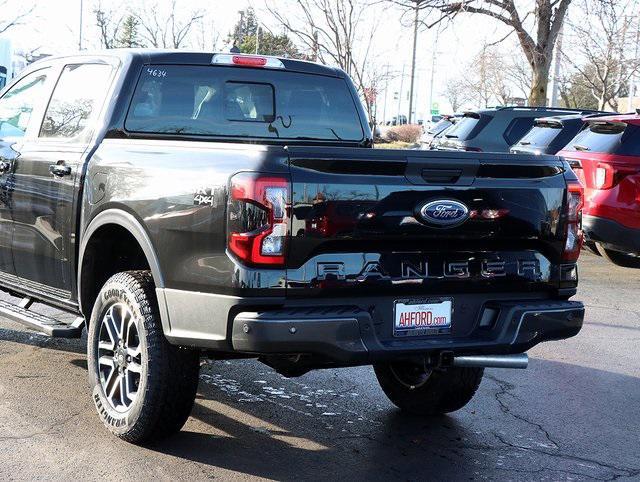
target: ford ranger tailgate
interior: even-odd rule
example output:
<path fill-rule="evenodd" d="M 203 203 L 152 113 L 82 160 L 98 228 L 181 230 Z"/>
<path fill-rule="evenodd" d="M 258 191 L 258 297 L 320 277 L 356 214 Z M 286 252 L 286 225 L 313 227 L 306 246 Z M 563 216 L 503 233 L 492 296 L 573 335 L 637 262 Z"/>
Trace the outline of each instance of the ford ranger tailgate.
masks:
<path fill-rule="evenodd" d="M 343 294 L 364 287 L 368 292 L 437 293 L 456 291 L 535 291 L 557 287 L 557 266 L 561 261 L 565 238 L 562 216 L 567 187 L 563 162 L 557 157 L 500 154 L 342 148 L 292 147 L 288 150 L 292 180 L 291 235 L 287 261 L 287 285 L 290 296 L 321 288 L 323 293 Z"/>

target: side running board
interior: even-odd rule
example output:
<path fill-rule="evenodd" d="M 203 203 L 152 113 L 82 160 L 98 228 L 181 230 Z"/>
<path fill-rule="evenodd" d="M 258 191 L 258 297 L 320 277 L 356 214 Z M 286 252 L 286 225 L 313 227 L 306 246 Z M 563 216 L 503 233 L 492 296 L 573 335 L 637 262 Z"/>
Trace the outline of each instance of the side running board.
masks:
<path fill-rule="evenodd" d="M 28 310 L 32 303 L 32 299 L 27 297 L 22 299 L 18 306 L 6 301 L 0 300 L 0 316 L 3 316 L 13 321 L 20 323 L 33 330 L 52 337 L 63 338 L 81 338 L 82 330 L 84 323 L 84 318 L 80 317 L 76 318 L 73 323 L 67 324 L 56 319 Z"/>

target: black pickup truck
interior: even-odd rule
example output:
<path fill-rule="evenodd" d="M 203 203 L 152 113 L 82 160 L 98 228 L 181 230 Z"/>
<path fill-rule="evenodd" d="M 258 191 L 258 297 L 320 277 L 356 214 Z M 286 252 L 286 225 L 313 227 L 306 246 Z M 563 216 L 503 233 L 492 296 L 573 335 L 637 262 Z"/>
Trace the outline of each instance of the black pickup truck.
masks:
<path fill-rule="evenodd" d="M 34 64 L 3 91 L 0 97 L 0 287 L 23 300 L 0 302 L 0 314 L 51 336 L 78 337 L 87 328 L 88 369 L 93 399 L 103 423 L 118 437 L 137 443 L 179 431 L 190 413 L 197 390 L 200 359 L 257 358 L 286 376 L 298 376 L 317 368 L 372 365 L 383 390 L 400 409 L 426 415 L 455 411 L 472 399 L 486 367 L 526 367 L 526 350 L 541 342 L 572 337 L 582 328 L 583 304 L 569 300 L 578 285 L 576 262 L 580 251 L 582 190 L 570 168 L 561 158 L 546 156 L 372 149 L 372 135 L 352 81 L 339 69 L 284 58 L 168 51 L 126 50 L 45 59 Z M 76 314 L 71 324 L 36 313 L 29 307 L 35 300 Z"/>

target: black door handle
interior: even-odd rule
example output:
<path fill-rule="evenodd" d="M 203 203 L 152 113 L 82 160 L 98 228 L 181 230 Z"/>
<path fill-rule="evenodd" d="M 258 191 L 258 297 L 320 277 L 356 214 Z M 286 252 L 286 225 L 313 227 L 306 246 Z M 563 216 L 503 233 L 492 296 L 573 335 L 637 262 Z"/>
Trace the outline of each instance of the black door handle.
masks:
<path fill-rule="evenodd" d="M 63 164 L 55 164 L 49 166 L 49 170 L 51 174 L 58 177 L 62 177 L 71 174 L 71 167 Z"/>

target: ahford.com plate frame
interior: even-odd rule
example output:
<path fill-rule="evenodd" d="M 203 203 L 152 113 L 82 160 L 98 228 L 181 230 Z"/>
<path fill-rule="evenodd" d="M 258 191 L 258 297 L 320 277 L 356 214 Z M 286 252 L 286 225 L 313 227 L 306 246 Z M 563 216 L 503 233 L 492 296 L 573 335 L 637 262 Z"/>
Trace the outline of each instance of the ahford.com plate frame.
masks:
<path fill-rule="evenodd" d="M 450 334 L 452 329 L 454 309 L 453 297 L 448 297 L 422 297 L 398 299 L 394 301 L 392 326 L 394 337 L 408 337 Z M 432 327 L 424 327 L 405 329 L 397 329 L 396 322 L 397 308 L 398 304 L 409 305 L 440 304 L 446 302 L 450 302 L 450 306 L 449 325 Z"/>

